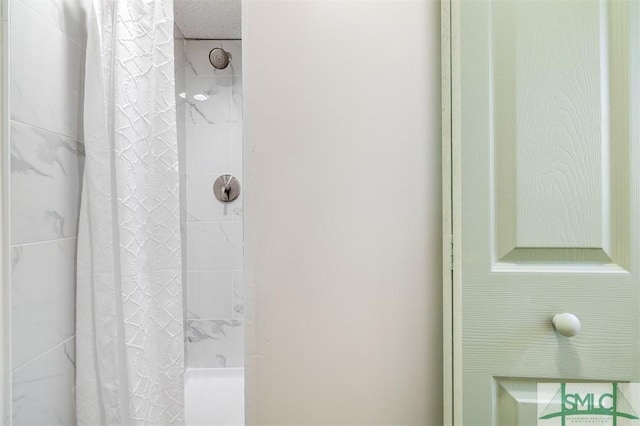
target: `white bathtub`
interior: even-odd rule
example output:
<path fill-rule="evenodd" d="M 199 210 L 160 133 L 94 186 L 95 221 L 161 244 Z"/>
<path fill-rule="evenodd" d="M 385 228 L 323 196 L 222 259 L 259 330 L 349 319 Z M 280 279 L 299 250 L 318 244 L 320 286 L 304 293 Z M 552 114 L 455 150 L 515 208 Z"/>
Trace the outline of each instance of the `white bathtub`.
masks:
<path fill-rule="evenodd" d="M 185 373 L 185 426 L 203 425 L 212 426 L 219 426 L 244 425 L 244 368 L 208 368 L 206 369 L 187 369 Z"/>

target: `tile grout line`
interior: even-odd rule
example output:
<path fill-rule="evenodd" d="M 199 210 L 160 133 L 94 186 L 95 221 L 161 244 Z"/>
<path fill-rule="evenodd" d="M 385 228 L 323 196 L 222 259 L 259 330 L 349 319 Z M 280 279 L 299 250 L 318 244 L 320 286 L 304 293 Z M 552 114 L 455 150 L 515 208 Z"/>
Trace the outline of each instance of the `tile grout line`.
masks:
<path fill-rule="evenodd" d="M 66 338 L 61 342 L 54 345 L 54 346 L 38 355 L 34 358 L 28 361 L 17 367 L 11 371 L 12 376 L 20 370 L 26 367 L 60 347 L 76 337 L 75 331 L 72 336 Z"/>
<path fill-rule="evenodd" d="M 84 145 L 84 140 L 80 138 L 75 137 L 62 134 L 48 129 L 24 122 L 20 120 L 14 118 L 10 118 L 10 121 L 21 125 L 27 127 L 42 131 L 56 136 L 65 138 Z"/>
<path fill-rule="evenodd" d="M 86 54 L 87 47 L 82 45 L 77 41 L 72 38 L 67 32 L 47 19 L 47 17 L 43 16 L 39 13 L 30 7 L 26 0 L 21 2 L 24 6 L 24 7 L 41 20 L 46 24 L 51 27 L 56 31 L 62 34 L 65 38 L 73 43 L 78 47 Z"/>
<path fill-rule="evenodd" d="M 77 236 L 73 236 L 69 237 L 65 237 L 47 240 L 30 242 L 24 243 L 11 244 L 10 246 L 11 248 L 18 247 L 28 246 L 38 244 L 57 242 L 62 241 L 76 239 L 79 237 Z"/>

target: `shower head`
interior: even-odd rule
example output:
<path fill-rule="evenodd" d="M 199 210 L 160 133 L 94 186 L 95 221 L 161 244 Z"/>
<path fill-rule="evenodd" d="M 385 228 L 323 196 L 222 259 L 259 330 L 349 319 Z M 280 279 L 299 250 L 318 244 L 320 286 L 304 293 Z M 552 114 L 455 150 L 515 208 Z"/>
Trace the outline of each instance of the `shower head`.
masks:
<path fill-rule="evenodd" d="M 231 60 L 231 54 L 227 52 L 221 48 L 213 48 L 209 53 L 209 60 L 212 66 L 217 69 L 221 70 L 226 68 L 229 64 Z"/>

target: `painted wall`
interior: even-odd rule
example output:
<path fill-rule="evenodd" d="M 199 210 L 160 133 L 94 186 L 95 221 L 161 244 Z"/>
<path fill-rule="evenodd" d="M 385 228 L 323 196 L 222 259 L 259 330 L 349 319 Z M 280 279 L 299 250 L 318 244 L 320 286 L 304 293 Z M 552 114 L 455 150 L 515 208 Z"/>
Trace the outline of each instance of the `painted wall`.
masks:
<path fill-rule="evenodd" d="M 267 425 L 334 424 L 367 425 L 442 425 L 442 355 L 440 103 L 440 18 L 438 1 L 263 1 L 245 1 L 243 15 L 243 38 L 245 77 L 245 230 L 246 238 L 248 419 L 251 424 Z"/>
<path fill-rule="evenodd" d="M 184 107 L 186 118 L 186 134 L 178 140 L 185 157 L 181 167 L 184 172 L 184 226 L 183 250 L 185 250 L 186 295 L 187 343 L 187 368 L 242 367 L 244 363 L 243 281 L 242 277 L 243 255 L 243 210 L 242 196 L 230 204 L 221 203 L 214 197 L 212 186 L 217 177 L 224 174 L 234 175 L 242 182 L 242 85 L 241 42 L 237 40 L 187 40 L 183 67 L 186 89 L 178 98 Z M 209 52 L 218 46 L 233 55 L 230 64 L 225 70 L 216 70 L 209 62 Z"/>
<path fill-rule="evenodd" d="M 87 11 L 88 1 L 61 0 L 47 1 L 11 0 L 10 5 L 10 146 L 11 332 L 12 416 L 14 425 L 32 424 L 63 425 L 73 424 L 75 420 L 73 405 L 75 312 L 75 276 L 76 242 L 84 153 L 82 138 L 82 114 Z"/>

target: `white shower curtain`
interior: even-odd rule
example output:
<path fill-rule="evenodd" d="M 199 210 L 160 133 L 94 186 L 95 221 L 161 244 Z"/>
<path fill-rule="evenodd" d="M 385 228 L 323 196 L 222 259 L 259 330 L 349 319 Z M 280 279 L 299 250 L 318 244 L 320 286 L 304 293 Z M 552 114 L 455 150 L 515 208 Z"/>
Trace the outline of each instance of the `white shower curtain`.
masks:
<path fill-rule="evenodd" d="M 184 362 L 177 140 L 174 86 L 173 0 L 93 0 L 87 47 L 84 122 L 86 159 L 78 247 L 77 302 L 77 377 L 76 382 L 77 420 L 79 425 L 170 425 L 183 423 L 183 368 Z"/>

